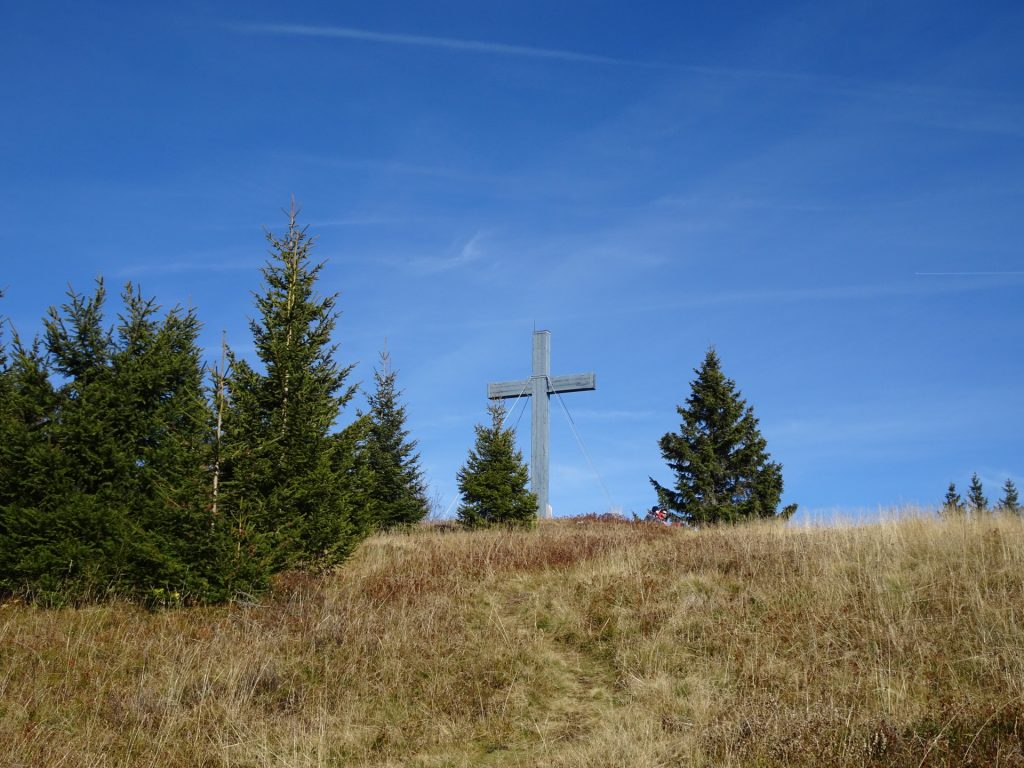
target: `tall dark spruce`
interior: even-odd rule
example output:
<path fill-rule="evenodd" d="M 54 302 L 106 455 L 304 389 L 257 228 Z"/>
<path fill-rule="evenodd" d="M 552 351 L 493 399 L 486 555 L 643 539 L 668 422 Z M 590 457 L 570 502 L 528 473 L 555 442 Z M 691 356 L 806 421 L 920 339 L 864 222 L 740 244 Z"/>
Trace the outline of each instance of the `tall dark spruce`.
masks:
<path fill-rule="evenodd" d="M 515 448 L 515 429 L 504 427 L 505 409 L 499 402 L 488 406 L 491 426 L 477 425 L 475 446 L 470 451 L 467 461 L 457 474 L 458 487 L 462 500 L 457 512 L 458 519 L 464 526 L 472 528 L 492 525 L 527 526 L 536 523 L 537 497 L 527 489 L 528 470 L 521 453 Z"/>
<path fill-rule="evenodd" d="M 210 440 L 210 411 L 205 389 L 202 354 L 197 341 L 201 326 L 194 309 L 173 308 L 159 319 L 155 300 L 145 298 L 129 284 L 122 295 L 123 310 L 116 329 L 117 344 L 110 362 L 116 391 L 111 417 L 121 426 L 114 429 L 129 456 L 123 489 L 124 498 L 138 500 L 129 516 L 146 531 L 154 558 L 164 560 L 168 586 L 176 586 L 209 599 L 224 599 L 249 585 L 238 582 L 225 567 L 224 558 L 231 549 L 231 531 L 212 515 L 209 488 Z"/>
<path fill-rule="evenodd" d="M 781 465 L 771 461 L 752 409 L 740 395 L 734 382 L 723 375 L 719 358 L 712 347 L 707 353 L 694 381 L 686 405 L 676 408 L 682 419 L 679 433 L 666 433 L 659 442 L 662 455 L 675 476 L 674 487 L 668 488 L 651 479 L 660 503 L 676 520 L 694 525 L 736 522 L 758 518 L 789 517 L 796 508 L 796 504 L 777 511 L 783 488 Z"/>
<path fill-rule="evenodd" d="M 4 472 L 0 490 L 3 518 L 0 566 L 0 589 L 64 599 L 110 591 L 148 596 L 173 593 L 199 599 L 221 596 L 216 554 L 226 546 L 217 543 L 204 496 L 207 444 L 207 408 L 202 389 L 202 367 L 196 341 L 199 325 L 193 312 L 175 308 L 158 319 L 158 307 L 129 284 L 122 295 L 124 309 L 114 330 L 104 323 L 105 288 L 101 280 L 90 297 L 69 291 L 69 301 L 45 318 L 45 344 L 24 345 L 17 339 L 5 375 L 11 398 L 4 408 Z M 60 387 L 53 387 L 50 374 L 59 375 Z"/>
<path fill-rule="evenodd" d="M 360 467 L 355 454 L 366 426 L 360 421 L 334 435 L 331 430 L 355 389 L 345 383 L 353 366 L 339 367 L 331 339 L 339 314 L 336 308 L 337 293 L 320 297 L 314 290 L 324 264 L 311 262 L 312 239 L 297 221 L 297 212 L 293 204 L 283 236 L 267 232 L 270 256 L 262 271 L 264 285 L 255 298 L 259 317 L 249 322 L 262 371 L 230 353 L 230 368 L 226 381 L 227 400 L 222 447 L 223 480 L 219 505 L 245 541 L 242 559 L 263 561 L 269 569 L 324 566 L 344 559 L 369 526 L 358 504 Z"/>
<path fill-rule="evenodd" d="M 385 352 L 381 354 L 380 368 L 374 371 L 375 391 L 368 396 L 369 409 L 366 439 L 363 447 L 366 470 L 365 513 L 376 528 L 385 529 L 416 523 L 427 515 L 429 506 L 415 441 L 409 439 L 409 433 L 405 427 L 406 411 L 399 399 L 400 393 L 396 388 L 396 374 L 391 368 L 389 355 Z"/>
<path fill-rule="evenodd" d="M 67 544 L 68 534 L 57 532 L 67 528 L 54 512 L 59 510 L 63 480 L 56 461 L 58 453 L 54 444 L 54 416 L 57 411 L 58 396 L 50 382 L 45 354 L 38 339 L 25 345 L 15 332 L 0 378 L 0 526 L 0 594 L 42 592 L 55 597 L 62 591 L 61 585 L 74 578 L 74 552 L 65 558 L 59 551 L 62 538 Z M 60 571 L 51 577 L 47 572 L 47 566 L 57 567 Z"/>

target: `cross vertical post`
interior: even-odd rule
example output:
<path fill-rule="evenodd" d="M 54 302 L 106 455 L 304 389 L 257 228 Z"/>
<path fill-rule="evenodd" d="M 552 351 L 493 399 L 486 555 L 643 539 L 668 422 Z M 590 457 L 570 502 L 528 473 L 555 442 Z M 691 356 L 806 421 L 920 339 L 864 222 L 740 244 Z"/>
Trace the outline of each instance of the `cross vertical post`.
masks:
<path fill-rule="evenodd" d="M 539 516 L 545 518 L 550 516 L 549 493 L 550 396 L 548 390 L 548 384 L 550 377 L 550 331 L 538 331 L 533 334 L 533 359 L 531 383 L 532 411 L 531 438 L 531 489 L 537 497 Z"/>
<path fill-rule="evenodd" d="M 530 379 L 488 384 L 488 399 L 517 399 L 523 396 L 532 397 L 531 452 L 531 491 L 538 497 L 538 517 L 550 518 L 549 491 L 550 395 L 568 392 L 596 390 L 596 378 L 594 373 L 579 374 L 551 377 L 550 372 L 550 331 L 542 330 L 533 333 L 533 357 L 532 374 Z"/>

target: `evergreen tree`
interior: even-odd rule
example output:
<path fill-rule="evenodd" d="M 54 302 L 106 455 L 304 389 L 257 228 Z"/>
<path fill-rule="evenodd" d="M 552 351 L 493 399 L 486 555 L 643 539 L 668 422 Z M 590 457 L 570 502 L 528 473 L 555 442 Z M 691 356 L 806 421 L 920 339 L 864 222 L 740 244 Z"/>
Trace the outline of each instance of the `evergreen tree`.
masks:
<path fill-rule="evenodd" d="M 124 310 L 116 330 L 116 344 L 111 359 L 112 382 L 117 395 L 112 427 L 129 459 L 117 491 L 125 498 L 134 499 L 133 522 L 143 527 L 164 564 L 164 579 L 169 589 L 209 598 L 225 598 L 250 585 L 233 577 L 225 560 L 232 548 L 232 530 L 212 517 L 209 478 L 211 443 L 210 411 L 203 383 L 204 369 L 197 341 L 200 325 L 194 309 L 173 308 L 158 320 L 156 300 L 143 298 L 140 291 L 129 284 L 122 295 Z"/>
<path fill-rule="evenodd" d="M 0 383 L 0 506 L 17 503 L 30 505 L 52 491 L 54 484 L 51 444 L 52 440 L 53 418 L 57 405 L 57 396 L 49 380 L 46 359 L 37 339 L 29 346 L 24 345 L 15 332 L 10 356 L 4 360 Z"/>
<path fill-rule="evenodd" d="M 8 360 L 6 346 L 4 339 L 4 332 L 5 320 L 4 316 L 0 313 L 0 395 L 6 394 L 6 380 L 4 376 L 8 366 Z M 0 289 L 0 299 L 3 299 L 5 295 L 3 289 Z"/>
<path fill-rule="evenodd" d="M 368 432 L 363 448 L 368 471 L 368 486 L 365 490 L 367 516 L 375 527 L 383 529 L 415 523 L 425 517 L 429 510 L 424 483 L 419 465 L 419 455 L 415 452 L 416 442 L 409 439 L 405 424 L 405 407 L 399 401 L 399 394 L 395 387 L 396 375 L 390 366 L 390 356 L 384 351 L 381 355 L 381 368 L 374 371 L 376 391 L 368 396 L 369 412 Z"/>
<path fill-rule="evenodd" d="M 229 406 L 224 420 L 222 500 L 239 530 L 246 533 L 249 557 L 267 558 L 271 568 L 326 565 L 344 558 L 366 531 L 349 473 L 353 459 L 339 454 L 356 442 L 350 433 L 334 434 L 330 431 L 355 390 L 345 384 L 352 367 L 338 367 L 330 338 L 339 314 L 335 309 L 337 294 L 320 297 L 314 287 L 324 264 L 310 262 L 312 240 L 297 222 L 297 212 L 293 203 L 286 232 L 280 237 L 267 233 L 271 256 L 262 270 L 265 285 L 255 299 L 260 318 L 250 321 L 257 356 L 263 365 L 262 373 L 230 353 L 230 374 L 226 382 Z"/>
<path fill-rule="evenodd" d="M 1019 514 L 1021 510 L 1019 502 L 1018 492 L 1012 479 L 1008 478 L 1005 482 L 1003 488 L 1003 496 L 998 504 L 998 508 L 1003 511 L 1015 514 Z"/>
<path fill-rule="evenodd" d="M 777 509 L 783 489 L 781 465 L 771 461 L 752 410 L 738 392 L 734 381 L 724 377 L 716 351 L 711 347 L 697 373 L 685 406 L 676 408 L 682 419 L 679 433 L 667 433 L 658 441 L 662 455 L 675 475 L 675 486 L 672 490 L 651 479 L 661 505 L 675 518 L 692 525 L 738 522 L 744 520 L 779 516 Z M 789 517 L 795 510 L 796 504 L 782 509 L 781 517 Z"/>
<path fill-rule="evenodd" d="M 13 415 L 11 411 L 12 379 L 4 334 L 5 318 L 0 314 L 0 505 L 3 504 L 9 481 L 9 475 L 7 447 L 12 437 Z M 4 291 L 0 288 L 0 300 L 4 295 Z"/>
<path fill-rule="evenodd" d="M 9 354 L 4 337 L 6 320 L 0 315 L 0 511 L 7 504 L 20 497 L 20 484 L 23 474 L 20 470 L 19 463 L 24 457 L 24 447 L 21 443 L 26 430 L 19 422 L 19 408 L 20 392 L 18 367 Z M 17 359 L 20 345 L 15 334 L 15 343 L 14 358 Z M 0 516 L 0 536 L 3 535 L 4 525 L 3 518 Z M 5 294 L 0 289 L 0 299 Z"/>
<path fill-rule="evenodd" d="M 955 483 L 951 482 L 948 487 L 942 506 L 942 513 L 949 515 L 958 514 L 964 512 L 964 506 L 961 498 L 955 487 Z"/>
<path fill-rule="evenodd" d="M 175 309 L 159 320 L 155 303 L 128 286 L 123 294 L 124 310 L 115 332 L 104 324 L 105 289 L 101 280 L 91 297 L 69 292 L 69 302 L 51 310 L 45 322 L 45 356 L 38 342 L 27 348 L 18 341 L 8 374 L 12 394 L 6 410 L 3 465 L 8 473 L 0 484 L 1 523 L 0 590 L 32 592 L 41 599 L 72 599 L 108 590 L 150 596 L 156 592 L 206 599 L 226 596 L 217 554 L 228 549 L 225 530 L 212 526 L 204 496 L 207 444 L 207 417 L 196 337 L 199 326 L 194 314 Z M 62 382 L 58 389 L 51 386 L 49 360 Z"/>
<path fill-rule="evenodd" d="M 985 512 L 988 508 L 988 499 L 984 496 L 982 484 L 977 474 L 975 472 L 972 476 L 967 499 L 970 510 L 976 513 Z"/>
<path fill-rule="evenodd" d="M 537 497 L 527 490 L 529 472 L 520 452 L 516 449 L 514 428 L 504 428 L 505 410 L 500 402 L 489 405 L 488 409 L 491 419 L 491 426 L 476 425 L 476 446 L 471 449 L 466 463 L 457 474 L 458 487 L 463 501 L 456 513 L 461 524 L 471 528 L 496 524 L 528 526 L 536 522 Z"/>
<path fill-rule="evenodd" d="M 49 371 L 61 382 L 54 389 L 54 399 L 34 437 L 44 439 L 26 483 L 39 490 L 14 507 L 19 516 L 12 520 L 12 539 L 20 558 L 12 575 L 41 600 L 76 598 L 123 590 L 126 585 L 164 571 L 157 550 L 129 512 L 138 500 L 124 496 L 126 481 L 133 460 L 118 436 L 118 394 L 111 367 L 114 345 L 112 332 L 104 317 L 107 293 L 101 278 L 90 296 L 68 289 L 68 301 L 59 307 L 50 307 L 44 322 L 44 344 Z M 25 355 L 25 373 L 37 375 L 42 371 Z M 45 385 L 40 384 L 27 405 L 38 398 Z"/>

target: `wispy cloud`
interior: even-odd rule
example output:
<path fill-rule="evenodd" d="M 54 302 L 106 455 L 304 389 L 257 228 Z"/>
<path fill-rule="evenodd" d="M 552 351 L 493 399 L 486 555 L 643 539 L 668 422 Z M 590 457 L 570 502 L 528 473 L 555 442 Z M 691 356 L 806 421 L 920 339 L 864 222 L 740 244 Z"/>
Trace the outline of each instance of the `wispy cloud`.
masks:
<path fill-rule="evenodd" d="M 358 216 L 318 220 L 309 223 L 312 229 L 335 228 L 391 227 L 425 224 L 436 224 L 444 219 L 437 216 L 409 216 L 370 215 L 366 216 Z"/>
<path fill-rule="evenodd" d="M 574 416 L 589 421 L 644 421 L 659 417 L 657 413 L 651 410 L 610 409 L 603 410 L 583 408 L 574 408 L 572 412 Z"/>
<path fill-rule="evenodd" d="M 114 275 L 121 277 L 134 277 L 152 275 L 166 275 L 196 273 L 213 273 L 254 269 L 254 263 L 252 259 L 230 259 L 228 260 L 189 261 L 159 262 L 127 265 L 119 269 Z"/>
<path fill-rule="evenodd" d="M 416 270 L 422 273 L 435 273 L 448 271 L 461 268 L 478 261 L 485 255 L 481 242 L 483 238 L 483 232 L 478 232 L 460 246 L 455 253 L 449 256 L 432 258 L 422 258 L 413 263 Z"/>
<path fill-rule="evenodd" d="M 1024 275 L 1024 271 L 944 271 L 928 272 L 921 271 L 913 273 L 916 276 L 951 276 L 955 277 L 966 276 L 1020 276 Z"/>
<path fill-rule="evenodd" d="M 498 177 L 468 172 L 448 165 L 437 165 L 410 163 L 399 161 L 368 158 L 357 158 L 335 157 L 303 153 L 288 152 L 279 154 L 279 157 L 292 161 L 297 161 L 317 166 L 367 171 L 377 175 L 381 174 L 432 177 L 462 181 L 481 181 L 492 182 L 500 179 Z"/>
<path fill-rule="evenodd" d="M 819 72 L 790 71 L 753 67 L 736 67 L 691 63 L 623 58 L 561 49 L 438 36 L 383 32 L 352 27 L 326 25 L 236 23 L 229 26 L 238 33 L 336 39 L 383 45 L 426 48 L 484 55 L 554 60 L 582 64 L 613 65 L 655 69 L 741 82 L 746 81 L 766 81 L 788 86 L 817 89 L 834 94 L 842 94 L 852 97 L 884 97 L 904 104 L 908 98 L 927 98 L 943 103 L 953 100 L 969 99 L 974 103 L 980 98 L 1001 104 L 1014 103 L 1004 94 L 979 94 L 975 91 L 934 84 L 873 81 Z M 958 129 L 1012 135 L 1020 135 L 1020 122 L 1015 110 L 1009 117 L 1001 115 L 996 118 L 975 117 L 970 121 L 959 120 L 955 125 Z"/>
<path fill-rule="evenodd" d="M 827 85 L 831 90 L 840 87 L 850 90 L 864 85 L 852 79 L 814 73 L 784 71 L 761 68 L 728 67 L 623 58 L 565 50 L 478 40 L 398 33 L 389 33 L 350 27 L 322 25 L 237 23 L 230 26 L 235 32 L 281 36 L 329 38 L 397 46 L 430 48 L 478 54 L 556 60 L 585 64 L 621 65 L 669 70 L 707 76 L 746 79 L 763 79 L 802 84 Z M 889 86 L 893 88 L 906 88 L 906 86 Z"/>
<path fill-rule="evenodd" d="M 959 283 L 926 283 L 901 281 L 870 284 L 837 285 L 802 288 L 787 288 L 726 292 L 687 299 L 680 302 L 684 306 L 702 306 L 741 303 L 801 303 L 813 301 L 868 300 L 889 297 L 914 296 L 925 296 L 939 294 L 976 292 L 1004 287 L 1005 283 L 987 280 Z"/>
<path fill-rule="evenodd" d="M 1020 283 L 1019 279 L 994 278 L 956 281 L 911 282 L 907 281 L 871 284 L 836 285 L 801 288 L 772 288 L 718 292 L 686 297 L 674 301 L 625 303 L 600 309 L 600 317 L 623 316 L 633 317 L 643 314 L 663 314 L 670 310 L 697 309 L 711 307 L 742 306 L 746 307 L 756 304 L 791 305 L 816 302 L 867 301 L 888 298 L 957 294 L 996 290 Z M 588 319 L 596 316 L 597 312 L 587 309 L 577 312 L 565 312 L 562 319 Z"/>
<path fill-rule="evenodd" d="M 934 441 L 941 438 L 952 439 L 954 430 L 947 421 L 905 418 L 867 419 L 844 415 L 790 420 L 775 424 L 766 424 L 765 429 L 775 443 L 786 448 L 793 446 L 821 448 L 826 446 L 846 448 L 853 444 L 894 447 L 895 442 L 902 448 L 908 443 L 924 441 Z"/>
<path fill-rule="evenodd" d="M 233 27 L 240 32 L 275 35 L 345 39 L 379 44 L 420 47 L 494 55 L 560 60 L 569 62 L 595 64 L 647 64 L 638 62 L 565 50 L 516 45 L 486 41 L 394 33 L 385 33 L 349 27 L 287 24 L 238 24 Z"/>
<path fill-rule="evenodd" d="M 857 205 L 828 203 L 815 201 L 744 197 L 713 199 L 703 196 L 692 195 L 683 197 L 675 196 L 666 196 L 652 201 L 652 207 L 663 207 L 693 210 L 703 212 L 713 208 L 731 210 L 763 210 L 802 213 L 841 213 L 870 209 L 866 203 Z M 878 203 L 876 207 L 881 207 L 883 203 Z"/>

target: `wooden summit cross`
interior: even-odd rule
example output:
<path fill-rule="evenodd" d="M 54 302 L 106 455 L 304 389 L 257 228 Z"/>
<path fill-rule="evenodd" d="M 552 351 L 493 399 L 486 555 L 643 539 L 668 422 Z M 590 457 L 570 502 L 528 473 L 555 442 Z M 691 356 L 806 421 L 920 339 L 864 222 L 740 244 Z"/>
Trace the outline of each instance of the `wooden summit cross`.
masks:
<path fill-rule="evenodd" d="M 538 517 L 551 518 L 551 510 L 549 503 L 549 451 L 550 433 L 549 400 L 551 394 L 596 390 L 596 378 L 594 372 L 552 377 L 550 373 L 550 331 L 535 331 L 533 335 L 533 361 L 532 376 L 528 379 L 488 384 L 488 399 L 510 399 L 526 396 L 532 397 L 531 454 L 531 490 L 538 498 Z"/>

